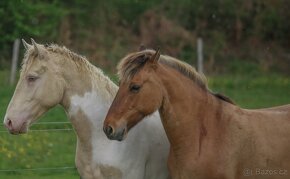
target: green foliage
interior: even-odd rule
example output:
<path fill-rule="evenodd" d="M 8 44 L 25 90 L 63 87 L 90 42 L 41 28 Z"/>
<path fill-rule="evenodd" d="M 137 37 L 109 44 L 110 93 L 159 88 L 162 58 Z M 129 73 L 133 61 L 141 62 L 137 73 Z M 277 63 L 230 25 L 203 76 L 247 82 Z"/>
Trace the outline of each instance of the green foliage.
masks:
<path fill-rule="evenodd" d="M 262 11 L 257 16 L 256 20 L 257 26 L 257 31 L 260 32 L 260 37 L 265 40 L 268 41 L 278 40 L 281 43 L 285 45 L 289 45 L 289 41 L 285 39 L 289 39 L 289 29 L 290 25 L 288 21 L 288 20 L 290 16 L 289 8 L 290 4 L 289 1 L 281 1 L 281 3 L 272 3 L 271 6 L 264 7 Z"/>
<path fill-rule="evenodd" d="M 210 57 L 214 59 L 251 59 L 264 60 L 265 56 L 270 56 L 265 53 L 263 47 L 273 43 L 282 53 L 281 57 L 276 57 L 280 61 L 286 60 L 290 42 L 290 35 L 289 31 L 290 27 L 290 1 L 284 0 L 279 1 L 273 0 L 218 0 L 214 1 L 194 0 L 174 0 L 170 1 L 158 0 L 112 0 L 108 1 L 104 0 L 73 0 L 69 1 L 53 0 L 38 1 L 34 0 L 2 0 L 0 4 L 0 14 L 1 18 L 0 27 L 0 69 L 8 66 L 11 55 L 13 41 L 17 38 L 28 38 L 32 37 L 38 40 L 50 43 L 56 41 L 87 55 L 111 61 L 105 64 L 106 68 L 113 69 L 116 63 L 128 50 L 132 50 L 138 43 L 142 43 L 149 37 L 142 36 L 142 31 L 141 20 L 145 20 L 144 13 L 150 11 L 154 18 L 165 18 L 170 22 L 167 29 L 160 29 L 159 24 L 148 24 L 153 32 L 152 25 L 156 30 L 153 44 L 147 44 L 151 47 L 157 45 L 161 47 L 166 46 L 177 56 L 193 61 L 196 57 L 195 42 L 187 45 L 188 41 L 182 39 L 177 39 L 173 36 L 166 36 L 166 32 L 174 31 L 175 27 L 181 28 L 190 34 L 190 40 L 200 36 L 204 39 L 206 60 Z M 253 44 L 257 50 L 248 51 Z M 274 58 L 279 55 L 274 53 Z M 164 30 L 164 34 L 159 32 Z"/>
<path fill-rule="evenodd" d="M 0 2 L 0 15 L 1 19 L 0 28 L 0 39 L 1 53 L 5 52 L 10 54 L 13 42 L 16 38 L 35 37 L 43 38 L 52 39 L 56 38 L 58 31 L 58 26 L 61 19 L 66 13 L 66 10 L 60 7 L 58 1 L 47 1 L 25 0 L 5 0 Z"/>
<path fill-rule="evenodd" d="M 119 13 L 123 22 L 127 24 L 132 24 L 136 23 L 136 22 L 140 16 L 141 15 L 147 10 L 153 7 L 154 5 L 159 4 L 160 4 L 161 0 L 154 0 L 156 1 L 150 0 L 146 1 L 138 0 L 124 0 L 122 1 L 116 0 L 114 1 L 110 1 L 112 2 L 112 6 L 115 6 L 116 9 Z"/>

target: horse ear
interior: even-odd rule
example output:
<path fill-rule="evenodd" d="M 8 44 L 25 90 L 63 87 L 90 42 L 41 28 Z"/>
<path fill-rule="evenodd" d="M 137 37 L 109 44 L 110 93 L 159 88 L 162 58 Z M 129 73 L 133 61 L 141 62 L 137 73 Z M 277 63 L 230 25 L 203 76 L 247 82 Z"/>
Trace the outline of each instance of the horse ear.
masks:
<path fill-rule="evenodd" d="M 146 48 L 144 44 L 141 44 L 139 48 L 139 52 L 140 51 L 146 50 Z"/>
<path fill-rule="evenodd" d="M 47 54 L 47 51 L 43 45 L 38 44 L 34 41 L 35 40 L 31 38 L 31 41 L 34 48 L 36 54 L 39 58 L 40 59 L 44 59 Z"/>
<path fill-rule="evenodd" d="M 34 41 L 35 40 L 31 38 L 32 45 L 34 46 L 34 51 L 35 49 L 36 54 L 39 54 L 38 44 Z"/>
<path fill-rule="evenodd" d="M 149 60 L 151 63 L 156 64 L 158 61 L 160 57 L 160 48 L 158 48 L 155 53 Z"/>
<path fill-rule="evenodd" d="M 32 48 L 32 45 L 29 45 L 23 38 L 22 40 L 23 45 L 27 51 L 31 46 Z"/>

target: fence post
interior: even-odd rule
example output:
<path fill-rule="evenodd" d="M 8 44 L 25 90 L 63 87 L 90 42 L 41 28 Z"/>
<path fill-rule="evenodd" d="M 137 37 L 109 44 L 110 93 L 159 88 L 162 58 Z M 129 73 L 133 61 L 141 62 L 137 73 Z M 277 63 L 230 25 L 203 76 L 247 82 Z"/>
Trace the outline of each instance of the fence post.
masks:
<path fill-rule="evenodd" d="M 20 40 L 18 39 L 17 38 L 14 42 L 13 47 L 12 62 L 11 68 L 10 79 L 9 81 L 10 85 L 14 85 L 15 81 L 16 74 L 17 70 L 18 59 L 19 53 Z"/>
<path fill-rule="evenodd" d="M 198 62 L 197 66 L 198 70 L 199 73 L 203 73 L 203 42 L 202 38 L 199 37 L 197 40 L 197 57 L 198 59 L 197 64 Z"/>

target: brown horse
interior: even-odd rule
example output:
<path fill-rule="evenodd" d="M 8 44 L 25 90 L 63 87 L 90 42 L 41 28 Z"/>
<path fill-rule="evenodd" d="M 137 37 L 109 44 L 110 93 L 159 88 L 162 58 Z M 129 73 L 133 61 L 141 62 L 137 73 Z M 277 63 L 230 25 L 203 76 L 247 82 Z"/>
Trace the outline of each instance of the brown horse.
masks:
<path fill-rule="evenodd" d="M 124 139 L 128 131 L 145 117 L 159 110 L 166 133 L 171 145 L 168 164 L 172 178 L 199 179 L 215 179 L 226 178 L 230 179 L 243 178 L 290 178 L 290 105 L 267 109 L 251 110 L 243 109 L 234 104 L 226 97 L 212 93 L 208 88 L 205 78 L 199 74 L 189 65 L 168 56 L 159 55 L 159 51 L 145 50 L 127 55 L 118 65 L 118 71 L 120 78 L 120 88 L 111 106 L 104 122 L 104 130 L 109 139 Z"/>

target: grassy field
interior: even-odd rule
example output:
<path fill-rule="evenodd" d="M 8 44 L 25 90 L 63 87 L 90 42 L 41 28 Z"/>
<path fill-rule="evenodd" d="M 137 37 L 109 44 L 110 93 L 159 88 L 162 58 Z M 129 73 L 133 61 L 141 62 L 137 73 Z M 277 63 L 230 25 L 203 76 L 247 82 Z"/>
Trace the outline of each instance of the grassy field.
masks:
<path fill-rule="evenodd" d="M 14 136 L 7 133 L 1 124 L 0 126 L 0 178 L 10 179 L 15 178 L 22 179 L 47 178 L 51 179 L 58 178 L 66 178 L 70 179 L 79 178 L 76 170 L 71 168 L 63 170 L 9 171 L 1 171 L 7 169 L 22 169 L 41 168 L 74 167 L 74 161 L 76 138 L 73 131 L 45 132 L 41 132 L 33 131 L 27 134 L 19 136 Z M 248 77 L 236 76 L 222 76 L 209 78 L 209 87 L 215 92 L 220 92 L 232 98 L 239 106 L 246 108 L 259 108 L 285 104 L 290 103 L 290 78 L 274 75 L 269 75 L 265 76 Z M 8 73 L 3 70 L 0 74 L 0 120 L 4 118 L 6 108 L 15 88 L 7 86 L 7 77 Z M 51 110 L 38 121 L 45 122 L 62 121 L 67 122 L 65 114 L 61 107 L 58 106 Z M 40 129 L 71 128 L 71 124 L 45 125 L 40 123 L 32 126 L 31 129 Z"/>

